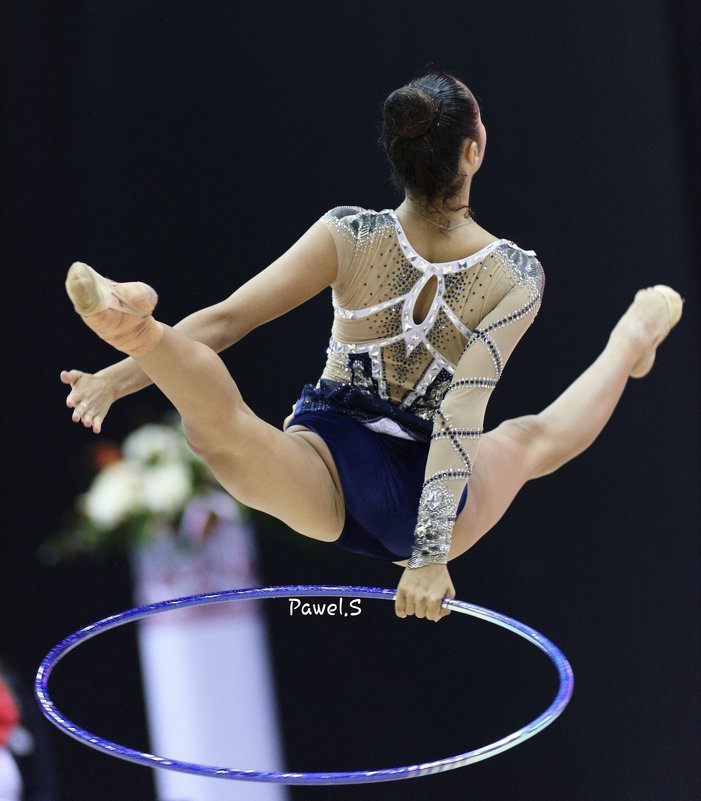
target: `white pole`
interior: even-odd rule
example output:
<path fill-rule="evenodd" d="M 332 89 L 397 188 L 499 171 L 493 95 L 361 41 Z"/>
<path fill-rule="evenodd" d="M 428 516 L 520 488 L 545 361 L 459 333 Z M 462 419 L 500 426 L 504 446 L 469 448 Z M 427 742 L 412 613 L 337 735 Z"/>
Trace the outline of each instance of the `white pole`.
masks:
<path fill-rule="evenodd" d="M 167 612 L 139 622 L 139 647 L 152 750 L 156 754 L 177 760 L 237 769 L 284 770 L 264 620 L 258 601 L 239 601 Z M 184 549 L 170 532 L 162 532 L 155 541 L 135 549 L 132 561 L 137 605 L 200 593 L 260 586 L 255 570 L 255 546 L 251 528 L 241 521 L 234 503 L 224 496 L 216 496 L 189 509 L 180 532 L 193 541 Z M 285 786 L 215 779 L 165 770 L 155 770 L 159 801 L 283 801 L 289 797 Z M 219 514 L 212 525 L 201 525 L 203 519 L 210 522 L 213 505 Z M 221 518 L 222 507 L 229 509 L 226 520 Z"/>

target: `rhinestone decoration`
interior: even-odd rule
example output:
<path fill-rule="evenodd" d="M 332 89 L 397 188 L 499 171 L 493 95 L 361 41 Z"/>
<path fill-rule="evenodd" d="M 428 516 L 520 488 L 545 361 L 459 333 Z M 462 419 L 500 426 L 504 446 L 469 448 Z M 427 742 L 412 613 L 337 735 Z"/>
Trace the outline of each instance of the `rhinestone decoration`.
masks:
<path fill-rule="evenodd" d="M 431 440 L 448 439 L 463 466 L 459 468 L 449 468 L 435 472 L 425 480 L 420 501 L 413 550 L 408 566 L 414 568 L 429 564 L 446 563 L 451 541 L 457 506 L 457 501 L 444 482 L 451 480 L 468 481 L 472 473 L 472 462 L 469 454 L 461 442 L 461 438 L 478 439 L 482 434 L 482 429 L 461 429 L 453 427 L 441 408 L 435 412 L 434 426 L 440 426 L 432 435 Z"/>
<path fill-rule="evenodd" d="M 410 567 L 447 561 L 458 501 L 448 482 L 466 483 L 472 474 L 475 445 L 484 432 L 474 414 L 467 426 L 461 410 L 473 408 L 470 398 L 452 394 L 471 390 L 491 392 L 498 383 L 512 346 L 500 331 L 526 318 L 536 317 L 544 286 L 543 270 L 533 251 L 525 251 L 506 239 L 495 240 L 471 256 L 447 263 L 430 263 L 411 246 L 394 211 L 373 212 L 350 206 L 336 208 L 322 218 L 341 241 L 344 254 L 352 253 L 349 269 L 344 272 L 344 286 L 333 289 L 334 322 L 324 377 L 389 402 L 387 407 L 433 423 L 429 462 L 438 468 L 424 478 Z M 479 359 L 480 368 L 463 369 L 475 348 L 485 350 L 494 373 Z M 514 288 L 514 300 L 505 302 L 503 315 L 494 312 Z"/>
<path fill-rule="evenodd" d="M 352 386 L 362 390 L 377 394 L 377 385 L 373 375 L 371 359 L 369 354 L 358 354 L 350 357 L 350 366 L 352 377 L 350 382 Z"/>
<path fill-rule="evenodd" d="M 457 360 L 448 358 L 447 353 L 459 353 L 479 341 L 489 350 L 498 381 L 502 368 L 502 357 L 490 333 L 530 313 L 538 302 L 542 285 L 542 271 L 532 252 L 521 250 L 507 240 L 497 240 L 470 257 L 447 263 L 431 264 L 413 249 L 393 211 L 371 212 L 350 205 L 333 210 L 322 218 L 345 238 L 353 241 L 353 253 L 371 252 L 386 274 L 379 288 L 377 302 L 346 309 L 333 294 L 334 318 L 347 326 L 357 321 L 367 323 L 374 337 L 367 339 L 368 329 L 364 328 L 364 336 L 348 341 L 348 330 L 333 333 L 327 353 L 329 357 L 324 376 L 336 380 L 349 380 L 349 373 L 342 379 L 342 355 L 366 353 L 370 358 L 374 383 L 382 398 L 430 417 L 429 400 L 434 411 L 443 399 L 435 393 L 423 403 L 416 404 L 424 396 L 435 377 L 442 370 L 454 372 Z M 480 294 L 499 265 L 507 265 L 513 275 L 513 284 L 528 282 L 534 286 L 528 303 L 482 330 L 472 331 L 464 319 L 470 304 L 481 307 Z M 427 283 L 435 278 L 435 294 L 424 318 L 416 323 L 416 303 Z M 494 379 L 483 378 L 473 383 L 473 387 L 494 388 Z M 459 382 L 455 388 L 468 386 Z"/>
<path fill-rule="evenodd" d="M 454 510 L 455 503 L 452 494 L 442 485 L 424 487 L 420 499 L 414 543 L 411 556 L 408 563 L 408 568 L 417 568 L 429 564 L 446 564 L 450 548 L 452 530 L 455 521 Z"/>
<path fill-rule="evenodd" d="M 494 365 L 497 379 L 498 380 L 502 374 L 503 366 L 501 355 L 497 346 L 487 332 L 475 329 L 474 336 L 478 339 L 483 342 L 491 357 Z M 493 330 L 490 326 L 490 330 Z"/>
<path fill-rule="evenodd" d="M 476 377 L 474 378 L 458 379 L 451 384 L 446 391 L 446 395 L 451 392 L 464 387 L 473 388 L 491 389 L 495 388 L 498 382 L 497 379 L 495 379 L 484 377 Z"/>
<path fill-rule="evenodd" d="M 432 420 L 436 410 L 440 405 L 452 378 L 452 372 L 445 368 L 439 370 L 426 389 L 419 393 L 417 384 L 417 393 L 410 393 L 400 406 L 413 414 L 427 420 Z M 431 376 L 436 368 L 435 363 L 431 369 Z"/>
<path fill-rule="evenodd" d="M 454 436 L 465 438 L 477 439 L 483 435 L 483 428 L 477 429 L 451 429 L 449 430 L 445 429 L 433 433 L 431 437 L 432 441 L 445 438 L 452 438 Z"/>
<path fill-rule="evenodd" d="M 536 316 L 544 286 L 543 269 L 532 251 L 525 251 L 506 239 L 495 240 L 471 256 L 451 262 L 433 264 L 421 256 L 410 244 L 394 211 L 373 212 L 350 206 L 336 208 L 322 218 L 341 241 L 344 254 L 352 253 L 349 269 L 344 271 L 344 286 L 333 289 L 334 322 L 324 376 L 382 399 L 400 412 L 433 422 L 431 445 L 434 465 L 439 468 L 426 477 L 422 493 L 411 566 L 446 561 L 458 501 L 447 482 L 468 482 L 473 468 L 470 443 L 478 441 L 483 431 L 477 420 L 460 424 L 461 408 L 471 408 L 471 400 L 452 393 L 473 390 L 491 391 L 496 387 L 512 345 L 499 332 L 519 321 Z M 479 359 L 479 371 L 460 368 L 469 354 L 484 348 L 494 373 Z M 493 314 L 513 288 L 515 301 L 505 302 L 502 316 Z"/>

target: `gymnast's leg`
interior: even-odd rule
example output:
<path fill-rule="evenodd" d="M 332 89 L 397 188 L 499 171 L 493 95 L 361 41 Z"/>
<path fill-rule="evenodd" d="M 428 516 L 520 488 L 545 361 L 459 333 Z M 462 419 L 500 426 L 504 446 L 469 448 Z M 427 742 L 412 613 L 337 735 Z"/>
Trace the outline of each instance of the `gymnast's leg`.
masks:
<path fill-rule="evenodd" d="M 221 359 L 207 346 L 190 339 L 177 330 L 157 322 L 149 315 L 156 303 L 155 292 L 143 284 L 112 284 L 85 265 L 76 264 L 69 273 L 67 288 L 76 310 L 97 334 L 123 352 L 128 353 L 169 399 L 181 415 L 186 436 L 192 448 L 208 465 L 222 486 L 241 502 L 275 516 L 297 531 L 313 538 L 330 541 L 339 537 L 344 521 L 344 505 L 337 473 L 331 456 L 322 440 L 310 431 L 284 433 L 258 418 L 244 402 L 234 381 Z"/>
<path fill-rule="evenodd" d="M 666 337 L 681 315 L 681 298 L 669 288 L 653 288 L 639 291 L 633 303 L 614 328 L 604 350 L 592 365 L 550 405 L 539 414 L 506 421 L 483 437 L 470 483 L 469 501 L 455 524 L 450 558 L 454 558 L 468 549 L 498 522 L 526 481 L 551 473 L 586 449 L 597 437 L 611 416 L 630 377 L 643 377 L 652 366 L 657 345 Z"/>

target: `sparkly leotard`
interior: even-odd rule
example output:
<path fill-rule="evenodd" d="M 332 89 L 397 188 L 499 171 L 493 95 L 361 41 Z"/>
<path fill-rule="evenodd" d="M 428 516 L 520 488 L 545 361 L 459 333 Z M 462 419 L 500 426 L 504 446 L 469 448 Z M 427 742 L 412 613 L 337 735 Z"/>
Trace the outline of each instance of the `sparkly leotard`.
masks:
<path fill-rule="evenodd" d="M 428 262 L 411 246 L 394 211 L 368 211 L 357 207 L 337 207 L 321 217 L 337 244 L 338 274 L 332 288 L 334 319 L 326 366 L 316 387 L 307 386 L 295 410 L 295 422 L 306 426 L 304 415 L 329 413 L 343 415 L 384 436 L 426 442 L 420 499 L 413 499 L 411 543 L 392 547 L 390 558 L 406 558 L 411 550 L 410 566 L 445 561 L 459 503 L 477 455 L 487 402 L 511 352 L 538 312 L 544 285 L 543 271 L 534 253 L 501 238 L 473 254 L 455 261 L 436 264 Z M 416 304 L 428 294 L 434 296 L 424 319 L 417 319 Z M 341 475 L 347 507 L 352 487 L 347 487 Z"/>

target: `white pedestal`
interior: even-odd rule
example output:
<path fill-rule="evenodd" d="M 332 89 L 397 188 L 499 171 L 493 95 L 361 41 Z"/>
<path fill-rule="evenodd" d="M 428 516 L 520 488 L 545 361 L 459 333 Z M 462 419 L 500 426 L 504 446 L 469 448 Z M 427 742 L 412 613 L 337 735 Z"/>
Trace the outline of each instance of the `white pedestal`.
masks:
<path fill-rule="evenodd" d="M 139 623 L 139 645 L 152 751 L 157 754 L 182 761 L 236 769 L 284 770 L 264 621 L 258 601 L 241 601 L 186 609 L 154 616 Z M 252 532 L 239 520 L 234 503 L 217 495 L 218 512 L 229 507 L 228 520 L 219 519 L 209 527 L 196 524 L 206 519 L 206 507 L 191 509 L 195 542 L 189 549 L 178 545 L 172 534 L 165 533 L 154 542 L 135 550 L 132 561 L 137 605 L 206 592 L 260 586 L 255 571 L 255 552 Z M 155 770 L 158 801 L 284 801 L 289 797 L 285 786 L 209 778 L 165 770 Z"/>

